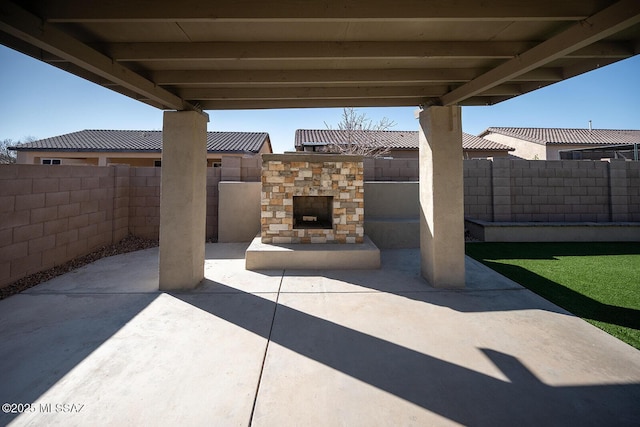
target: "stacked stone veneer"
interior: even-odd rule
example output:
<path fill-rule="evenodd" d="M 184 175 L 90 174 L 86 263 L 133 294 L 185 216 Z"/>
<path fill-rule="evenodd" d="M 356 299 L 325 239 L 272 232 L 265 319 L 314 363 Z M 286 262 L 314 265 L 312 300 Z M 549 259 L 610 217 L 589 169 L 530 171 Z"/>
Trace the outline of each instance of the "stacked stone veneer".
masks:
<path fill-rule="evenodd" d="M 261 229 L 262 243 L 362 243 L 364 236 L 364 180 L 363 161 L 362 156 L 290 154 L 264 154 L 262 158 Z M 333 225 L 332 229 L 316 229 L 294 228 L 293 196 L 333 196 L 333 205 L 332 209 Z"/>

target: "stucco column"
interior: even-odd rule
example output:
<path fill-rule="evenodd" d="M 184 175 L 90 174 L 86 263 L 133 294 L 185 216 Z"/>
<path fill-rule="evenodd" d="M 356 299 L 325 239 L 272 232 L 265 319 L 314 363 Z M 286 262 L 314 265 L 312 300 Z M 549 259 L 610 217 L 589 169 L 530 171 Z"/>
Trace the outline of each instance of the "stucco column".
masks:
<path fill-rule="evenodd" d="M 164 113 L 160 213 L 160 237 L 159 286 L 160 290 L 193 289 L 204 279 L 204 258 L 206 231 L 206 128 L 208 117 L 204 114 L 192 111 L 173 111 Z"/>
<path fill-rule="evenodd" d="M 422 275 L 434 288 L 461 288 L 465 286 L 464 231 L 463 168 L 461 117 L 460 107 L 452 106 L 443 107 L 433 106 L 419 113 L 420 131 L 419 162 L 420 186 L 420 235 L 421 269 Z"/>

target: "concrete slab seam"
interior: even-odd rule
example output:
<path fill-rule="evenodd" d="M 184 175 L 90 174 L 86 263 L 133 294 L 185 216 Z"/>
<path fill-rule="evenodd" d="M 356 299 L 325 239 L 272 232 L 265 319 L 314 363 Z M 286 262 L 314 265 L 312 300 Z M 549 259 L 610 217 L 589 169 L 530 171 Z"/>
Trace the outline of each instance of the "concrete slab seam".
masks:
<path fill-rule="evenodd" d="M 269 332 L 261 366 L 257 384 L 256 387 L 255 395 L 249 420 L 249 426 L 253 425 L 253 420 L 262 379 L 267 356 L 274 326 L 279 302 L 279 298 L 286 270 L 283 269 L 276 297 L 274 309 Z"/>
<path fill-rule="evenodd" d="M 411 294 L 422 294 L 445 293 L 474 293 L 483 292 L 506 291 L 524 291 L 528 289 L 524 288 L 514 288 L 510 287 L 498 288 L 482 289 L 467 288 L 463 289 L 442 289 L 432 288 L 428 290 L 416 291 L 406 291 L 396 290 L 392 291 L 374 290 L 352 291 L 283 291 L 278 294 L 294 295 L 299 294 L 324 294 L 388 294 L 390 293 L 398 295 Z"/>

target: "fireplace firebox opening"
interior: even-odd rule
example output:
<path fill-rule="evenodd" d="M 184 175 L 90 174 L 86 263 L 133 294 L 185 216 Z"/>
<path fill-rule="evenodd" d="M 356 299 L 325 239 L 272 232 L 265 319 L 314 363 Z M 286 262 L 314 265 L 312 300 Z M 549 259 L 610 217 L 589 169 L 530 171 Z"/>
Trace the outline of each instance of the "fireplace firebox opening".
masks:
<path fill-rule="evenodd" d="M 293 203 L 294 229 L 332 229 L 333 225 L 333 196 L 293 196 Z"/>

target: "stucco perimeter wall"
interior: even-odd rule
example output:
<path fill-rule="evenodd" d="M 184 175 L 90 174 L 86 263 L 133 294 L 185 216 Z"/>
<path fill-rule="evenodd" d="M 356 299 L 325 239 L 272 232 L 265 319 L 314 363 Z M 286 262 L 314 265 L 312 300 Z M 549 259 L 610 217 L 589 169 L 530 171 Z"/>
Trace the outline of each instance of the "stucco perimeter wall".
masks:
<path fill-rule="evenodd" d="M 640 221 L 640 163 L 619 160 L 585 161 L 566 160 L 544 161 L 495 159 L 491 160 L 469 160 L 464 162 L 465 188 L 465 217 L 484 221 L 507 222 L 628 222 Z"/>
<path fill-rule="evenodd" d="M 260 233 L 261 225 L 260 221 L 261 211 L 261 182 L 234 182 L 224 181 L 219 183 L 218 187 L 219 191 L 218 220 L 219 227 L 218 234 L 218 242 L 224 243 L 231 242 L 250 242 Z"/>
<path fill-rule="evenodd" d="M 128 234 L 129 198 L 129 167 L 57 166 L 45 167 L 37 165 L 3 165 L 0 169 L 0 287 L 30 274 L 58 265 L 124 238 Z"/>
<path fill-rule="evenodd" d="M 369 181 L 364 184 L 365 217 L 364 226 L 366 235 L 380 248 L 385 249 L 408 248 L 418 248 L 420 244 L 419 203 L 419 182 L 381 182 Z"/>

